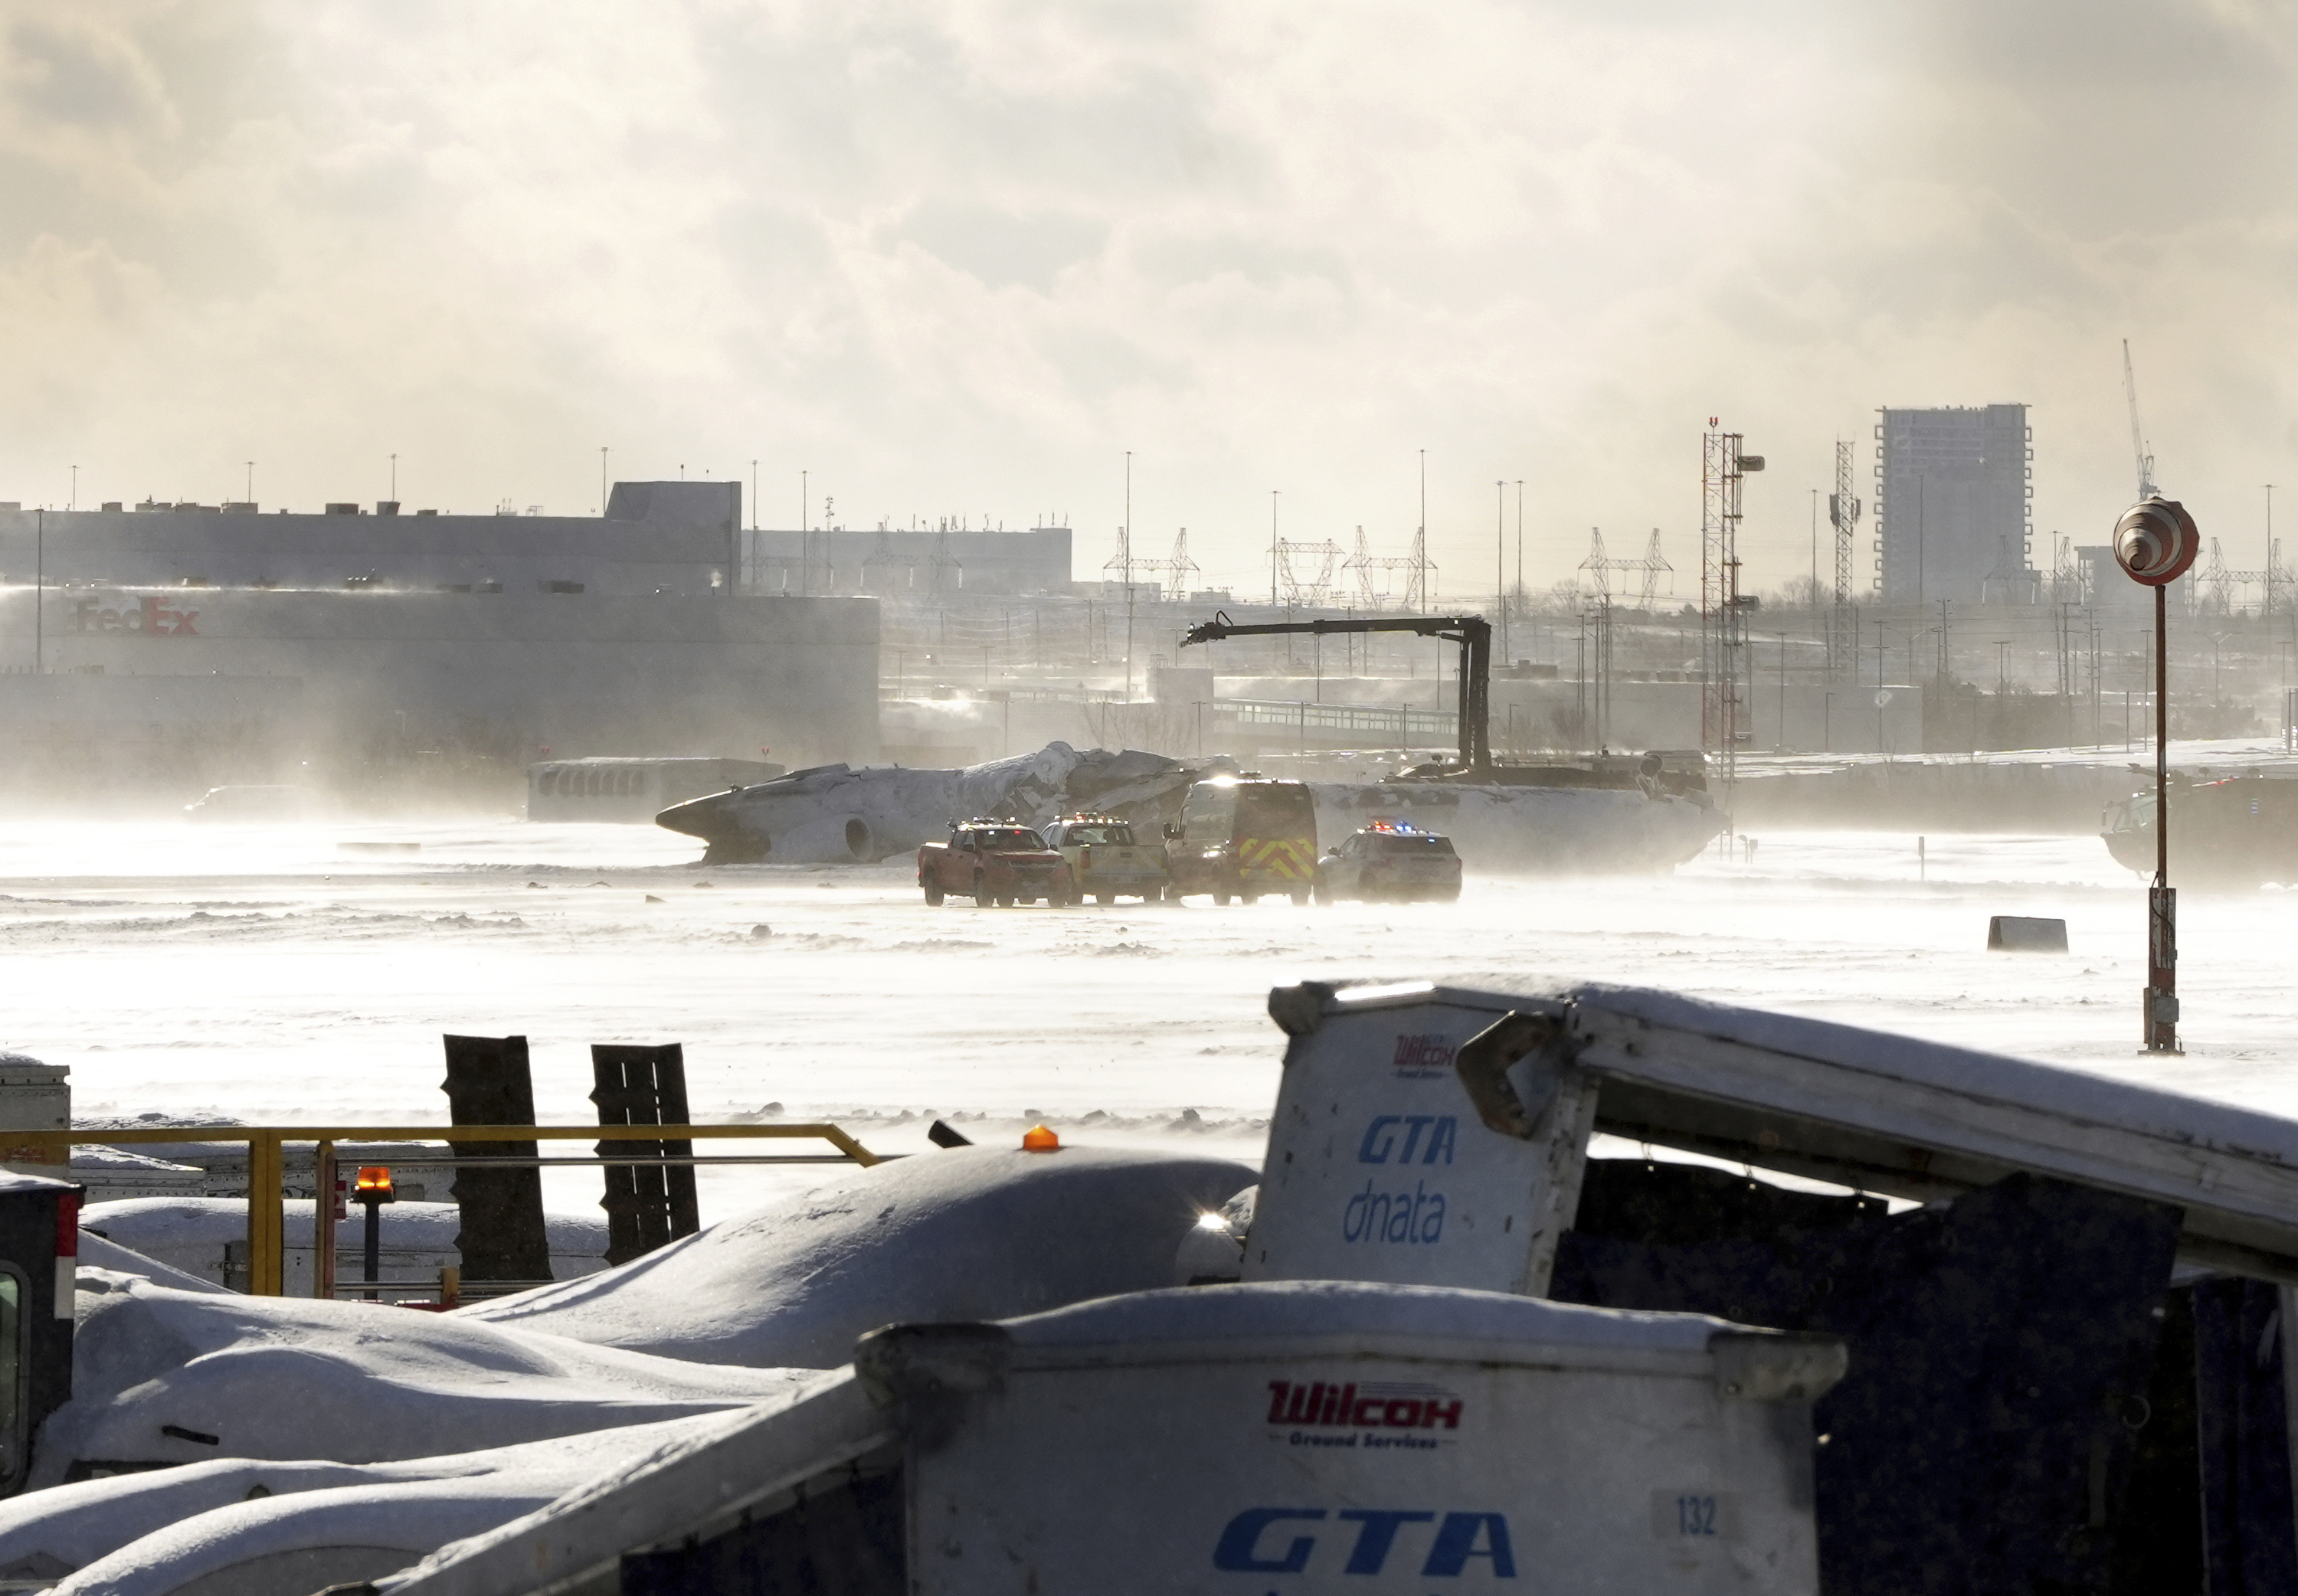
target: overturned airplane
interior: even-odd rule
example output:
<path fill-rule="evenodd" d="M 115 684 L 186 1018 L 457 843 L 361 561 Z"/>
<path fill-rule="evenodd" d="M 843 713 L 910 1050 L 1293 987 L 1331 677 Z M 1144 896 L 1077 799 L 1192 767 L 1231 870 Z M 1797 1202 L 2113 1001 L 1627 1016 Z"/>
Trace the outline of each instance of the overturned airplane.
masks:
<path fill-rule="evenodd" d="M 674 806 L 657 815 L 657 824 L 706 841 L 706 863 L 870 863 L 911 852 L 926 841 L 943 839 L 951 821 L 988 817 L 1039 825 L 1063 813 L 1088 808 L 1152 824 L 1161 823 L 1201 772 L 1172 759 L 1136 750 L 1081 752 L 1057 740 L 1039 751 L 954 770 L 827 765 Z"/>
<path fill-rule="evenodd" d="M 943 839 L 951 821 L 990 817 L 1041 826 L 1062 814 L 1087 810 L 1118 815 L 1152 835 L 1178 815 L 1189 786 L 1205 775 L 1236 773 L 1236 762 L 1221 758 L 1189 764 L 1142 750 L 1076 749 L 1058 740 L 1036 752 L 955 769 L 825 765 L 680 803 L 657 815 L 659 825 L 704 840 L 707 863 L 875 863 Z M 1451 837 L 1473 868 L 1605 872 L 1668 870 L 1697 855 L 1724 825 L 1722 814 L 1699 788 L 1630 777 L 1615 781 L 1591 763 L 1585 784 L 1499 784 L 1407 778 L 1376 783 L 1308 783 L 1316 806 L 1320 846 L 1330 847 L 1376 819 L 1405 819 Z"/>

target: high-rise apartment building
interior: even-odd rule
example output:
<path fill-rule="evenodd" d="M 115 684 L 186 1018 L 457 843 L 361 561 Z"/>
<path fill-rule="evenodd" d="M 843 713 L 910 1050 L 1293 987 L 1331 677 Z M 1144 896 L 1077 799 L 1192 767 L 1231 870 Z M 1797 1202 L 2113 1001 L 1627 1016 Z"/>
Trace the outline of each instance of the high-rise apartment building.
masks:
<path fill-rule="evenodd" d="M 2034 602 L 2040 581 L 2031 561 L 2031 434 L 2025 405 L 2005 403 L 1975 408 L 1882 409 L 1875 434 L 1880 443 L 1873 509 L 1878 525 L 1878 588 L 1886 603 Z"/>

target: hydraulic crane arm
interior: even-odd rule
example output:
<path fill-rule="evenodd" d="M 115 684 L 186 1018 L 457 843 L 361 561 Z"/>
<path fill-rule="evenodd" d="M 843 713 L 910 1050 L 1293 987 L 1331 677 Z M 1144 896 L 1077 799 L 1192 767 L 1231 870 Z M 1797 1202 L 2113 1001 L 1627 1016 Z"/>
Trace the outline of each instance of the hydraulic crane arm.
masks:
<path fill-rule="evenodd" d="M 1377 618 L 1317 619 L 1295 622 L 1245 624 L 1230 622 L 1224 612 L 1217 612 L 1214 619 L 1191 627 L 1180 641 L 1183 647 L 1245 636 L 1386 633 L 1407 633 L 1459 644 L 1461 653 L 1459 683 L 1459 756 L 1464 767 L 1476 773 L 1488 772 L 1492 764 L 1489 738 L 1489 683 L 1492 625 L 1484 618 L 1476 615 Z"/>

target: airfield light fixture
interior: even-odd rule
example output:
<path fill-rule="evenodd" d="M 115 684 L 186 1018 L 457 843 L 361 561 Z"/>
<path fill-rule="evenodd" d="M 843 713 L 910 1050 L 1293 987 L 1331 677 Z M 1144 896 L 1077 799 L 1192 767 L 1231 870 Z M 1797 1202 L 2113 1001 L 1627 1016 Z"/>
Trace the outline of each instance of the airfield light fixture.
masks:
<path fill-rule="evenodd" d="M 364 1245 L 365 1300 L 374 1302 L 381 1300 L 376 1287 L 379 1278 L 380 1253 L 380 1205 L 397 1201 L 391 1170 L 387 1166 L 360 1166 L 351 1195 L 365 1209 Z"/>

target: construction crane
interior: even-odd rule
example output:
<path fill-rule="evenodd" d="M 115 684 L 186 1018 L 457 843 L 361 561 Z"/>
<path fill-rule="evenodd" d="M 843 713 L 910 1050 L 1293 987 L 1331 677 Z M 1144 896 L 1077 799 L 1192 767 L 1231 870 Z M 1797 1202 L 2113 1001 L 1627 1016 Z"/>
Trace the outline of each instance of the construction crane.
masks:
<path fill-rule="evenodd" d="M 2132 440 L 2138 479 L 2138 497 L 2142 500 L 2156 494 L 2158 490 L 2154 478 L 2154 459 L 2144 441 L 2136 392 L 2135 376 L 2127 337 L 2122 341 L 2125 369 L 2125 381 Z"/>
<path fill-rule="evenodd" d="M 1487 777 L 1492 766 L 1489 733 L 1489 693 L 1492 626 L 1484 616 L 1476 615 L 1385 618 L 1316 619 L 1286 623 L 1237 624 L 1218 610 L 1214 619 L 1191 627 L 1179 641 L 1183 647 L 1247 636 L 1406 632 L 1457 643 L 1460 649 L 1458 717 L 1460 761 L 1465 770 Z"/>

